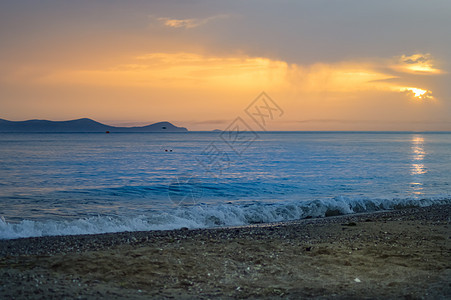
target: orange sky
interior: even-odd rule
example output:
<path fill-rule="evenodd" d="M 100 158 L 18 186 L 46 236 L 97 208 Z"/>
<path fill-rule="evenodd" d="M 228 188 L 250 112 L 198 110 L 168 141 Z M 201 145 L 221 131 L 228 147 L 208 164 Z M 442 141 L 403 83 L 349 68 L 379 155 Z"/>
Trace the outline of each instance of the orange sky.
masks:
<path fill-rule="evenodd" d="M 405 17 L 406 10 L 413 16 L 420 12 L 415 8 L 390 6 L 388 1 L 375 8 L 348 1 L 349 12 L 312 5 L 309 1 L 286 2 L 282 8 L 267 0 L 259 9 L 261 19 L 252 8 L 252 2 L 214 5 L 215 1 L 205 2 L 203 6 L 172 5 L 164 2 L 144 3 L 130 0 L 128 7 L 114 1 L 98 1 L 94 4 L 44 1 L 37 4 L 18 0 L 15 4 L 0 4 L 0 32 L 3 41 L 0 50 L 0 118 L 13 120 L 38 119 L 62 120 L 88 117 L 113 125 L 135 125 L 167 120 L 191 130 L 224 129 L 237 116 L 246 116 L 244 109 L 264 90 L 284 111 L 284 115 L 268 124 L 267 130 L 451 130 L 451 110 L 449 80 L 449 45 L 442 41 L 434 43 L 433 37 L 421 35 L 421 30 L 441 29 L 451 18 L 451 6 L 438 1 L 427 2 L 446 6 L 441 9 L 426 7 L 421 12 L 432 24 L 418 31 L 421 21 Z M 318 18 L 300 19 L 292 11 L 302 12 L 308 10 Z M 377 35 L 387 21 L 394 31 Z M 419 33 L 417 44 L 408 39 L 414 29 Z M 353 22 L 362 27 L 360 31 L 346 23 Z M 366 19 L 361 17 L 363 13 L 372 14 Z M 343 34 L 341 40 L 336 37 L 337 33 Z M 383 10 L 384 5 L 394 10 Z"/>

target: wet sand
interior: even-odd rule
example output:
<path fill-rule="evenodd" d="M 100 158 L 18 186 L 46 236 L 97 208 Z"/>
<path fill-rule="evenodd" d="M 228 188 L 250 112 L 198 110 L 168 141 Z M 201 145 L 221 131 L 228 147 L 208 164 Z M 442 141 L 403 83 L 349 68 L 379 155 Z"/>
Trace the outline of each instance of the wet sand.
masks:
<path fill-rule="evenodd" d="M 423 207 L 368 214 L 340 216 L 250 227 L 142 232 L 35 238 L 0 241 L 0 299 L 51 299 L 76 298 L 85 299 L 108 298 L 164 299 L 169 298 L 196 299 L 222 298 L 295 299 L 303 298 L 334 299 L 384 299 L 391 298 L 414 299 L 451 299 L 451 205 Z"/>

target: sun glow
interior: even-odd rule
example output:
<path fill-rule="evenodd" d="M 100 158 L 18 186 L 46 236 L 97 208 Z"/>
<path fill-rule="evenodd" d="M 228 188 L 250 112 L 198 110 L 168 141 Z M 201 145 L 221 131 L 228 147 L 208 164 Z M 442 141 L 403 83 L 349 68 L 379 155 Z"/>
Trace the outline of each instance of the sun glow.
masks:
<path fill-rule="evenodd" d="M 399 91 L 404 92 L 411 95 L 415 98 L 420 99 L 433 99 L 433 97 L 431 91 L 426 90 L 418 88 L 410 87 L 403 87 L 399 89 L 401 90 Z"/>
<path fill-rule="evenodd" d="M 414 97 L 420 98 L 428 91 L 417 88 L 409 88 L 406 90 L 409 90 L 413 92 L 414 93 Z"/>

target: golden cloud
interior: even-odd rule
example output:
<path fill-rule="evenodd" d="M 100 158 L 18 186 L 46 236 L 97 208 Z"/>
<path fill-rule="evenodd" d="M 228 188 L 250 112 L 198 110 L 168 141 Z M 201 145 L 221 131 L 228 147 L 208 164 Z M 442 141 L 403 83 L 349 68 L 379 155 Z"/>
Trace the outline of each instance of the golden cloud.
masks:
<path fill-rule="evenodd" d="M 428 53 L 424 54 L 419 53 L 408 56 L 403 54 L 398 60 L 392 67 L 392 69 L 398 72 L 402 72 L 414 74 L 430 75 L 439 74 L 443 73 L 443 71 L 439 69 L 434 66 L 435 62 L 431 55 Z"/>
<path fill-rule="evenodd" d="M 286 77 L 287 63 L 280 61 L 274 61 L 266 58 L 252 57 L 221 57 L 207 56 L 190 53 L 153 53 L 135 57 L 131 63 L 122 64 L 103 70 L 60 70 L 36 79 L 35 83 L 42 84 L 53 84 L 64 83 L 90 85 L 172 88 L 219 89 L 231 87 L 253 89 L 263 86 L 279 86 L 283 84 Z"/>
<path fill-rule="evenodd" d="M 128 62 L 105 69 L 85 69 L 53 70 L 33 79 L 32 84 L 51 84 L 109 86 L 208 91 L 226 91 L 231 89 L 251 91 L 266 89 L 274 91 L 292 91 L 299 95 L 306 94 L 312 95 L 326 92 L 330 94 L 357 94 L 363 92 L 392 92 L 402 93 L 418 99 L 433 99 L 431 91 L 422 87 L 400 85 L 395 83 L 399 76 L 386 71 L 392 60 L 386 60 L 359 62 L 343 62 L 331 64 L 319 63 L 308 66 L 296 64 L 290 64 L 281 60 L 275 60 L 263 57 L 235 56 L 215 56 L 180 52 L 182 53 L 150 53 L 131 58 Z M 430 62 L 429 56 L 411 56 L 410 58 L 404 57 L 405 64 L 413 65 Z"/>

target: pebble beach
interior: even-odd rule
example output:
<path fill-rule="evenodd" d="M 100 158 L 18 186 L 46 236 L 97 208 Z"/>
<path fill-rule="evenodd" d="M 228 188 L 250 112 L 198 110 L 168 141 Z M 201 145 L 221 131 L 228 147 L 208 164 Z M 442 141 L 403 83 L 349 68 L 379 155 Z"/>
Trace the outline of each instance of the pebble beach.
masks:
<path fill-rule="evenodd" d="M 323 299 L 372 299 L 393 298 L 416 299 L 448 299 L 451 295 L 451 232 L 450 228 L 451 204 L 419 208 L 412 208 L 381 212 L 308 219 L 290 222 L 230 228 L 136 232 L 72 236 L 54 236 L 0 241 L 0 297 L 4 299 L 96 299 L 101 298 L 120 299 L 124 298 L 139 299 L 208 299 L 212 298 L 233 299 L 239 298 L 288 299 L 308 298 Z"/>

